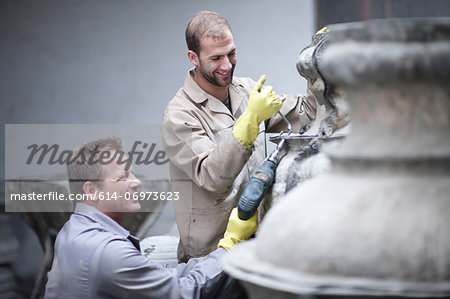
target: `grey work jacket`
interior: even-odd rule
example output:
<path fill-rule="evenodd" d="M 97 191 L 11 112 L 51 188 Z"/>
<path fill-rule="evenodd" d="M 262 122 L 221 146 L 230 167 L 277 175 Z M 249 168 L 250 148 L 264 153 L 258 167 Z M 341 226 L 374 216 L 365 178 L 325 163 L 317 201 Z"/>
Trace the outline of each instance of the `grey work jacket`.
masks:
<path fill-rule="evenodd" d="M 265 157 L 264 142 L 264 134 L 259 134 L 251 150 L 242 145 L 234 136 L 232 129 L 236 121 L 246 108 L 249 95 L 255 83 L 251 78 L 234 78 L 228 89 L 232 112 L 219 100 L 203 91 L 193 79 L 194 69 L 188 72 L 183 86 L 169 103 L 165 111 L 161 127 L 163 143 L 170 162 L 170 174 L 174 192 L 179 192 L 180 199 L 175 202 L 176 220 L 180 235 L 180 242 L 178 250 L 179 261 L 186 261 L 192 257 L 204 256 L 214 250 L 225 231 L 231 209 L 236 206 L 239 198 L 251 175 L 262 163 Z M 295 130 L 308 123 L 315 117 L 316 109 L 315 99 L 304 100 L 302 96 L 288 96 L 280 110 L 291 120 Z M 286 129 L 286 125 L 278 114 L 260 125 L 260 132 L 267 126 L 266 132 L 277 132 Z"/>
<path fill-rule="evenodd" d="M 212 298 L 224 289 L 231 281 L 228 275 L 224 273 L 219 260 L 227 251 L 221 247 L 202 259 L 192 259 L 186 264 L 180 264 L 175 268 L 169 268 L 153 263 L 145 257 L 141 253 L 129 239 L 130 233 L 109 217 L 92 207 L 84 204 L 77 204 L 75 212 L 59 233 L 56 240 L 53 265 L 48 277 L 45 294 L 45 298 Z"/>

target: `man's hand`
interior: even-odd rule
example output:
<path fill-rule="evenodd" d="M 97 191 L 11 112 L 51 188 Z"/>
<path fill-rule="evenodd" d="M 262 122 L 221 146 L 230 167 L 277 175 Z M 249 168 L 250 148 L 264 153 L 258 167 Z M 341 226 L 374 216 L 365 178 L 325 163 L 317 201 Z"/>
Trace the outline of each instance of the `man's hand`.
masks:
<path fill-rule="evenodd" d="M 251 237 L 256 231 L 258 227 L 257 214 L 259 213 L 255 213 L 251 218 L 247 220 L 243 220 L 239 219 L 238 215 L 237 208 L 234 208 L 230 215 L 229 220 L 226 231 L 223 238 L 219 241 L 218 246 L 230 250 L 233 245 L 239 242 L 247 239 Z"/>
<path fill-rule="evenodd" d="M 266 76 L 263 74 L 253 88 L 251 93 L 249 99 L 246 111 L 256 114 L 258 118 L 258 124 L 274 115 L 281 107 L 282 103 L 277 95 L 273 91 L 273 86 L 265 86 L 263 89 L 263 85 L 266 80 Z"/>
<path fill-rule="evenodd" d="M 258 135 L 259 129 L 259 124 L 273 115 L 281 108 L 282 103 L 277 95 L 273 91 L 273 87 L 269 86 L 263 87 L 266 77 L 265 75 L 262 75 L 254 87 L 250 95 L 246 110 L 244 112 L 239 118 L 233 128 L 233 133 L 240 142 L 248 148 L 251 148 Z"/>

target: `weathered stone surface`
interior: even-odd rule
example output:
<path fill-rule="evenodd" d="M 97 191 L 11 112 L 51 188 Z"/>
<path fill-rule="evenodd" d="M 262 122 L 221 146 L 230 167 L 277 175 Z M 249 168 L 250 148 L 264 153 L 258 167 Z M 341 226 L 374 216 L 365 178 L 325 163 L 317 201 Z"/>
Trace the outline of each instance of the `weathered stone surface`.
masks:
<path fill-rule="evenodd" d="M 296 65 L 298 72 L 308 81 L 306 98 L 314 98 L 317 104 L 315 119 L 311 124 L 301 128 L 300 132 L 287 135 L 274 136 L 270 140 L 278 144 L 283 139 L 287 140 L 281 154 L 282 158 L 277 168 L 271 194 L 267 195 L 259 207 L 259 216 L 261 220 L 272 205 L 283 199 L 286 193 L 296 186 L 300 185 L 315 176 L 328 171 L 330 166 L 329 158 L 320 150 L 325 143 L 328 148 L 335 148 L 339 140 L 348 133 L 350 119 L 348 106 L 345 99 L 347 95 L 340 85 L 324 79 L 323 74 L 323 54 L 328 45 L 328 33 L 313 35 L 311 44 L 303 49 L 300 54 Z"/>
<path fill-rule="evenodd" d="M 292 191 L 268 212 L 255 239 L 236 247 L 224 262 L 225 268 L 233 275 L 247 282 L 249 289 L 268 289 L 280 291 L 280 296 L 296 298 L 306 294 L 342 296 L 450 297 L 450 109 L 450 64 L 450 21 L 446 19 L 402 19 L 330 26 L 330 43 L 323 55 L 323 74 L 326 79 L 342 86 L 347 93 L 352 115 L 352 129 L 339 150 L 327 153 L 331 160 L 331 170 L 306 182 Z"/>

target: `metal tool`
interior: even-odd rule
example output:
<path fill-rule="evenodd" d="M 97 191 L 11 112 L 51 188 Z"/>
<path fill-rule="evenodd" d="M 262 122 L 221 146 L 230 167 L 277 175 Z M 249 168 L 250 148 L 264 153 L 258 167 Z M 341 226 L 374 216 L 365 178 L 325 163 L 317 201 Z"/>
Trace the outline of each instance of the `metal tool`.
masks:
<path fill-rule="evenodd" d="M 238 217 L 242 220 L 246 220 L 253 216 L 257 209 L 262 199 L 273 183 L 276 168 L 278 165 L 280 158 L 280 153 L 283 148 L 286 140 L 282 137 L 276 148 L 251 177 L 238 202 Z M 286 136 L 289 136 L 292 132 L 292 127 L 290 123 L 282 113 L 278 111 L 278 112 L 288 126 L 288 132 Z M 280 133 L 282 136 L 283 132 Z"/>

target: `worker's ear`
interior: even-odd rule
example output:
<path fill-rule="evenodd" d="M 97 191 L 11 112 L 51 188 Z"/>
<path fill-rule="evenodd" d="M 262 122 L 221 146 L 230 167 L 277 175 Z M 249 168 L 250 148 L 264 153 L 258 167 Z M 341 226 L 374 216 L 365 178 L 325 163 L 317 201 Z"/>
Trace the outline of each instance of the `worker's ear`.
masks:
<path fill-rule="evenodd" d="M 90 181 L 86 181 L 83 185 L 83 190 L 85 194 L 90 195 L 93 197 L 91 198 L 88 199 L 96 201 L 99 199 L 96 196 L 94 199 L 94 197 L 97 193 L 98 189 L 98 186 L 92 182 Z"/>
<path fill-rule="evenodd" d="M 194 66 L 197 67 L 199 64 L 199 59 L 198 55 L 194 52 L 190 50 L 189 50 L 187 54 L 189 59 Z"/>

